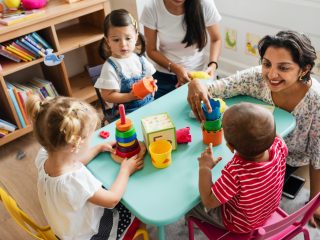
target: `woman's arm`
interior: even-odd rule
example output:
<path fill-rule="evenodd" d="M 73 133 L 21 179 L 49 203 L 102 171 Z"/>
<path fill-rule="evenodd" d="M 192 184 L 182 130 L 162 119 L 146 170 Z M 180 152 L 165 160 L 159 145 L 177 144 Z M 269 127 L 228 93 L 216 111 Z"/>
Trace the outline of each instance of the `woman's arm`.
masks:
<path fill-rule="evenodd" d="M 144 31 L 146 42 L 146 51 L 149 57 L 158 64 L 172 72 L 176 74 L 177 76 L 178 81 L 181 85 L 186 83 L 190 81 L 190 79 L 188 75 L 186 70 L 181 66 L 177 64 L 172 62 L 167 58 L 160 52 L 157 49 L 157 31 L 151 29 L 147 27 L 144 27 Z"/>
<path fill-rule="evenodd" d="M 221 36 L 219 26 L 220 25 L 217 24 L 207 27 L 207 30 L 209 34 L 210 40 L 210 46 L 209 59 L 209 63 L 212 62 L 218 62 L 218 58 L 220 54 L 221 48 Z M 212 63 L 208 68 L 206 71 L 207 72 L 212 76 L 213 76 L 214 72 L 215 71 L 217 66 L 216 65 Z"/>
<path fill-rule="evenodd" d="M 134 96 L 132 92 L 126 93 L 121 93 L 115 90 L 113 90 L 101 89 L 101 94 L 104 100 L 110 103 L 125 103 L 133 101 L 138 99 L 138 98 Z"/>

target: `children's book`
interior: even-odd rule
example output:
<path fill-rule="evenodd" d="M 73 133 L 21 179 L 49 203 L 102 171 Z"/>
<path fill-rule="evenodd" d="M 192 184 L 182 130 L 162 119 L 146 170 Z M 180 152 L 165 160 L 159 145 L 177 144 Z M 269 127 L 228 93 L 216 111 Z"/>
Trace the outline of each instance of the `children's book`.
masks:
<path fill-rule="evenodd" d="M 40 16 L 45 14 L 45 10 L 43 9 L 36 9 L 28 11 L 24 11 L 18 10 L 18 11 L 5 14 L 2 14 L 0 18 L 0 24 L 8 26 L 14 24 L 22 22 L 28 19 L 29 19 Z"/>
<path fill-rule="evenodd" d="M 24 38 L 20 38 L 20 40 L 22 43 L 26 45 L 41 56 L 45 57 L 44 56 L 46 55 L 42 52 L 36 47 L 30 43 L 25 39 Z"/>
<path fill-rule="evenodd" d="M 18 56 L 14 54 L 7 50 L 6 49 L 3 45 L 0 44 L 0 55 L 1 55 L 11 60 L 16 62 L 20 62 L 21 60 Z"/>
<path fill-rule="evenodd" d="M 13 124 L 2 119 L 0 119 L 0 128 L 8 131 L 11 132 L 16 131 L 14 130 L 18 127 L 17 126 Z"/>
<path fill-rule="evenodd" d="M 47 91 L 47 93 L 48 93 L 50 97 L 54 97 L 59 95 L 57 93 L 55 89 L 55 88 L 52 83 L 53 82 L 48 81 L 44 79 L 36 78 L 36 77 L 32 79 L 32 83 L 33 82 L 42 86 L 44 86 Z"/>
<path fill-rule="evenodd" d="M 29 121 L 27 115 L 25 106 L 21 93 L 17 90 L 18 89 L 14 87 L 13 90 L 15 96 L 19 107 L 21 112 L 26 125 L 29 125 Z"/>
<path fill-rule="evenodd" d="M 26 126 L 25 122 L 19 107 L 18 103 L 16 99 L 13 91 L 14 87 L 13 85 L 6 81 L 7 88 L 9 93 L 9 95 L 13 104 L 17 114 L 22 127 L 23 128 L 27 127 Z"/>
<path fill-rule="evenodd" d="M 31 44 L 43 53 L 45 53 L 45 48 L 44 50 L 43 46 L 38 43 L 32 38 L 30 34 L 25 36 L 24 35 L 24 39 L 25 39 Z"/>
<path fill-rule="evenodd" d="M 31 32 L 31 36 L 39 43 L 43 46 L 44 46 L 45 49 L 53 49 L 49 43 L 40 36 L 37 32 L 33 32 L 32 34 Z"/>
<path fill-rule="evenodd" d="M 32 61 L 32 58 L 29 57 L 25 55 L 19 51 L 18 51 L 13 47 L 11 46 L 13 45 L 7 45 L 6 48 L 6 50 L 10 51 L 12 53 L 16 54 L 21 60 L 26 62 L 31 61 Z"/>
<path fill-rule="evenodd" d="M 4 129 L 1 129 L 0 127 L 0 138 L 1 138 L 9 134 L 9 131 Z"/>
<path fill-rule="evenodd" d="M 32 57 L 32 61 L 33 60 L 37 58 L 32 54 L 34 53 L 32 53 L 27 50 L 23 48 L 19 45 L 14 42 L 12 42 L 11 45 L 17 50 L 30 57 L 31 59 Z"/>
<path fill-rule="evenodd" d="M 29 47 L 28 46 L 17 39 L 15 41 L 16 44 L 27 50 L 32 53 L 35 57 L 41 57 L 41 55 L 36 51 L 35 51 Z"/>

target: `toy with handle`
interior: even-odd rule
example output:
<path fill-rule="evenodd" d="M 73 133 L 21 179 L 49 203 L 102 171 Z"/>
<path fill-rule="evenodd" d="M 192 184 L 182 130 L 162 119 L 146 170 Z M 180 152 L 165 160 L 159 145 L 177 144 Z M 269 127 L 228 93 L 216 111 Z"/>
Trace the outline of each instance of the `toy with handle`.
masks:
<path fill-rule="evenodd" d="M 148 95 L 149 94 L 155 91 L 155 80 L 151 77 L 144 77 L 144 78 L 140 80 L 132 85 L 132 89 L 133 95 L 140 99 L 142 99 Z"/>

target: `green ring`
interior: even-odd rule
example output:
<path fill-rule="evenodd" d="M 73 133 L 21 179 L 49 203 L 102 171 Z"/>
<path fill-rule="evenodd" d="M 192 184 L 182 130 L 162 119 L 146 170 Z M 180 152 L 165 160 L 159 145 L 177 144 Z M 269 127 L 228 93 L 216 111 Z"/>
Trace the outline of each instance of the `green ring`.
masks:
<path fill-rule="evenodd" d="M 213 121 L 205 121 L 204 124 L 204 129 L 208 131 L 217 131 L 221 129 L 222 121 L 221 117 Z"/>
<path fill-rule="evenodd" d="M 132 126 L 129 130 L 124 132 L 118 131 L 118 129 L 116 129 L 116 137 L 123 138 L 128 138 L 132 136 L 136 133 L 135 128 Z"/>

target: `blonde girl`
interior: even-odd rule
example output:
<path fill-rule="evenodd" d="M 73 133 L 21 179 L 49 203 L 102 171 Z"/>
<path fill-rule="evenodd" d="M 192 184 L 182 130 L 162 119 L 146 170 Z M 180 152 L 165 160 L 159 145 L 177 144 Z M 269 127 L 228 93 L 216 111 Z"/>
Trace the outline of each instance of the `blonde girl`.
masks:
<path fill-rule="evenodd" d="M 130 175 L 143 167 L 143 161 L 135 156 L 124 161 L 121 165 L 118 175 L 109 190 L 103 189 L 101 182 L 94 177 L 85 166 L 92 159 L 101 152 L 113 152 L 111 143 L 105 143 L 91 147 L 89 145 L 92 134 L 100 122 L 97 114 L 93 107 L 82 101 L 66 97 L 58 97 L 41 101 L 38 97 L 32 96 L 27 101 L 27 112 L 32 121 L 35 137 L 42 146 L 35 161 L 38 172 L 38 194 L 41 206 L 48 222 L 57 236 L 61 239 L 118 239 L 126 229 L 131 221 L 131 213 L 122 207 L 116 207 L 124 193 Z M 119 219 L 119 215 L 125 216 Z M 120 227 L 119 221 L 124 227 Z"/>

